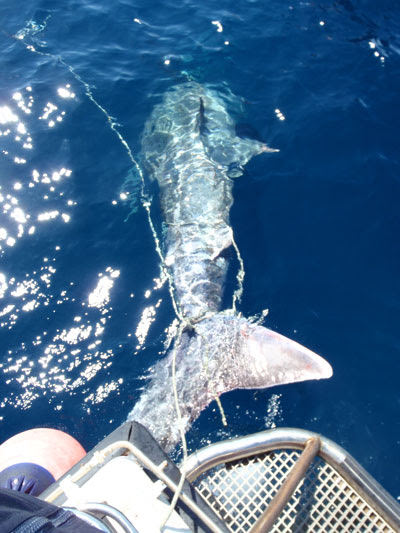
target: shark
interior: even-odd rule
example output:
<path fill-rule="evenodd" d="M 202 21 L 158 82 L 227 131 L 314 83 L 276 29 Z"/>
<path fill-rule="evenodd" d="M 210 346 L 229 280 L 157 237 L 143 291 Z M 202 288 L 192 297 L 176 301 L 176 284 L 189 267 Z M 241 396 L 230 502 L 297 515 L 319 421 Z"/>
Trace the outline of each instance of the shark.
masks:
<path fill-rule="evenodd" d="M 247 162 L 256 155 L 275 151 L 259 140 L 237 137 L 235 120 L 228 109 L 239 101 L 234 95 L 193 81 L 171 87 L 164 95 L 161 102 L 156 104 L 144 127 L 141 141 L 143 162 L 150 180 L 157 182 L 162 213 L 166 229 L 164 263 L 168 271 L 180 324 L 173 346 L 152 369 L 148 382 L 127 418 L 142 423 L 166 451 L 172 450 L 181 439 L 181 435 L 210 403 L 224 393 L 236 389 L 256 389 L 309 380 L 332 377 L 332 368 L 326 360 L 300 344 L 243 316 L 234 309 L 221 309 L 230 255 L 234 240 L 229 214 L 233 201 L 233 180 L 241 175 Z"/>

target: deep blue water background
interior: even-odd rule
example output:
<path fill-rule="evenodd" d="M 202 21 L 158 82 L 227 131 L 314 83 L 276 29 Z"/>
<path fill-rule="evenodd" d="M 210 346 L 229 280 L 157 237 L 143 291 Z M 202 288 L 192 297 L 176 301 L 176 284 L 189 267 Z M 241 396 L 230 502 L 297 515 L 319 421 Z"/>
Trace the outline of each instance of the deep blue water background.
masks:
<path fill-rule="evenodd" d="M 269 308 L 266 325 L 312 348 L 329 360 L 335 371 L 331 380 L 298 384 L 262 391 L 237 391 L 221 397 L 230 425 L 223 429 L 215 404 L 203 413 L 189 434 L 191 448 L 231 435 L 257 431 L 273 425 L 301 427 L 323 433 L 348 449 L 395 497 L 400 496 L 400 404 L 399 393 L 400 347 L 400 215 L 399 128 L 400 118 L 400 8 L 396 2 L 350 1 L 323 2 L 247 1 L 73 1 L 62 3 L 28 0 L 23 5 L 1 2 L 0 170 L 1 174 L 0 254 L 0 394 L 1 440 L 34 426 L 55 427 L 70 432 L 88 449 L 126 418 L 144 383 L 139 379 L 160 356 L 166 329 L 174 318 L 166 286 L 156 289 L 154 279 L 160 276 L 159 260 L 144 209 L 139 205 L 131 216 L 135 188 L 125 180 L 134 167 L 126 146 L 140 164 L 140 135 L 146 118 L 167 88 L 188 78 L 228 87 L 245 100 L 244 130 L 279 148 L 281 153 L 254 159 L 235 183 L 231 220 L 246 269 L 241 311 L 248 317 Z M 134 335 L 145 308 L 152 320 L 146 336 Z M 110 299 L 88 299 L 100 282 Z M 156 198 L 152 205 L 153 218 L 161 220 Z M 49 102 L 57 108 L 48 115 L 43 111 Z M 120 137 L 112 130 L 114 117 Z M 52 212 L 50 221 L 38 216 Z"/>

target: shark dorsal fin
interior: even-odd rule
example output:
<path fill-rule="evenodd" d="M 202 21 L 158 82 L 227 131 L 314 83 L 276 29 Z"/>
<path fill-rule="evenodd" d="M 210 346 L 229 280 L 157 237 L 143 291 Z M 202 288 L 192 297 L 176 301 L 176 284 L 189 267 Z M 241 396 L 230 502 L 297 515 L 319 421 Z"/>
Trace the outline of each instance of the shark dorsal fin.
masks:
<path fill-rule="evenodd" d="M 206 120 L 205 111 L 204 99 L 201 97 L 199 99 L 199 108 L 197 116 L 196 126 L 198 131 L 201 136 L 205 135 L 207 132 Z"/>

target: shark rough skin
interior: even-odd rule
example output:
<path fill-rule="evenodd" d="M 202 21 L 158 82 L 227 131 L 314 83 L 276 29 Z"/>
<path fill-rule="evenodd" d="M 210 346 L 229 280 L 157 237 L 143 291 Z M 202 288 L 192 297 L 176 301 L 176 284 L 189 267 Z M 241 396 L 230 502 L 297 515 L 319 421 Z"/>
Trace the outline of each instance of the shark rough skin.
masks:
<path fill-rule="evenodd" d="M 185 431 L 208 404 L 222 393 L 238 388 L 262 388 L 305 380 L 327 378 L 332 375 L 332 369 L 326 361 L 306 348 L 264 327 L 252 323 L 231 311 L 220 311 L 224 283 L 228 266 L 227 250 L 233 243 L 233 236 L 229 221 L 229 213 L 232 202 L 232 178 L 240 175 L 245 164 L 255 155 L 272 151 L 262 142 L 236 136 L 234 120 L 227 111 L 227 101 L 235 102 L 232 94 L 224 97 L 218 92 L 194 82 L 188 82 L 173 88 L 165 94 L 162 102 L 155 107 L 145 126 L 142 138 L 142 153 L 149 177 L 158 181 L 161 206 L 167 229 L 165 262 L 173 281 L 173 290 L 181 319 L 187 325 L 175 340 L 176 386 Z M 173 349 L 169 354 L 155 365 L 150 381 L 128 417 L 140 422 L 148 428 L 159 443 L 168 451 L 180 441 L 180 435 L 173 393 L 172 374 Z"/>

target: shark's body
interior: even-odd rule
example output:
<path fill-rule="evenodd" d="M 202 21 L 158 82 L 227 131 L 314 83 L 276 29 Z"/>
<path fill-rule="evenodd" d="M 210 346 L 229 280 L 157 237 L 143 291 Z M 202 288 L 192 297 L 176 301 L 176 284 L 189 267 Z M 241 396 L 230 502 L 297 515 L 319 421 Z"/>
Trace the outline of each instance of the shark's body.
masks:
<path fill-rule="evenodd" d="M 330 365 L 313 352 L 278 334 L 229 312 L 220 312 L 223 288 L 228 266 L 226 250 L 233 244 L 232 228 L 229 223 L 229 211 L 233 201 L 231 176 L 238 176 L 246 163 L 255 155 L 272 150 L 259 141 L 236 137 L 234 122 L 227 110 L 226 102 L 218 92 L 192 82 L 177 86 L 165 94 L 162 102 L 155 107 L 145 127 L 142 139 L 143 156 L 150 177 L 158 181 L 162 211 L 167 228 L 165 262 L 171 273 L 175 298 L 181 318 L 188 325 L 176 341 L 176 387 L 182 417 L 187 427 L 211 401 L 224 392 L 236 388 L 261 388 L 291 382 L 329 377 L 332 373 Z M 179 434 L 172 382 L 172 352 L 156 365 L 151 380 L 129 417 L 144 424 L 165 448 L 170 448 L 179 441 Z"/>

